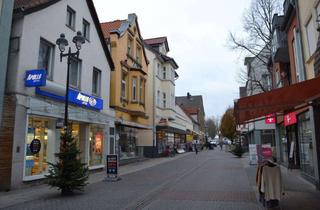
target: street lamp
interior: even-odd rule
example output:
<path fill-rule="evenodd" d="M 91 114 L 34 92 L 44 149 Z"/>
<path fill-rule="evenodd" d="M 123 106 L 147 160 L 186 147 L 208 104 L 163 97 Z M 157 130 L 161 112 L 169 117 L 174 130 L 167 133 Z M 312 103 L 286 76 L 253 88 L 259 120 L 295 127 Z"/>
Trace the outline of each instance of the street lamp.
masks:
<path fill-rule="evenodd" d="M 57 39 L 56 42 L 60 51 L 60 62 L 62 62 L 62 58 L 67 56 L 67 76 L 66 87 L 65 104 L 64 123 L 64 128 L 66 133 L 68 130 L 68 114 L 69 94 L 69 72 L 71 61 L 72 58 L 77 59 L 79 58 L 79 52 L 83 43 L 85 43 L 85 39 L 82 35 L 80 31 L 78 31 L 76 36 L 74 36 L 72 42 L 75 44 L 77 51 L 73 53 L 71 51 L 71 47 L 69 47 L 68 52 L 64 53 L 65 50 L 68 45 L 68 42 L 64 34 L 60 34 L 60 38 Z"/>

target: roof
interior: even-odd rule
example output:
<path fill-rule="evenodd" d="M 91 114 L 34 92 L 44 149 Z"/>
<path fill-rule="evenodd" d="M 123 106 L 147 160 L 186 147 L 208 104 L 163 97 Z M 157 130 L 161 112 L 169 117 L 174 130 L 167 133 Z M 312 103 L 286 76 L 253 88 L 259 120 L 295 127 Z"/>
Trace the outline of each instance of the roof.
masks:
<path fill-rule="evenodd" d="M 104 38 L 110 38 L 110 33 L 114 31 L 119 29 L 121 25 L 124 21 L 125 20 L 116 20 L 114 21 L 101 23 L 100 26 L 101 24 L 102 33 L 103 31 Z"/>
<path fill-rule="evenodd" d="M 20 12 L 22 12 L 24 15 L 27 14 L 34 12 L 49 6 L 61 0 L 15 0 L 14 5 L 14 11 L 15 13 Z"/>
<path fill-rule="evenodd" d="M 14 7 L 14 12 L 23 15 L 27 15 L 34 12 L 44 9 L 49 6 L 60 1 L 61 0 L 15 0 Z M 97 14 L 92 0 L 86 0 L 88 7 L 100 40 L 100 42 L 102 46 L 109 65 L 112 71 L 114 68 L 114 64 L 111 57 L 110 53 L 106 44 L 104 38 L 102 31 L 100 27 L 100 22 Z"/>
<path fill-rule="evenodd" d="M 190 97 L 186 96 L 180 96 L 176 97 L 176 103 L 181 107 L 184 109 L 189 108 L 193 108 L 195 107 L 199 109 L 204 112 L 203 100 L 201 95 L 191 96 L 190 94 Z"/>
<path fill-rule="evenodd" d="M 198 114 L 199 110 L 199 108 L 197 107 L 184 107 L 183 110 L 190 115 Z"/>
<path fill-rule="evenodd" d="M 137 15 L 134 13 L 130 14 L 128 14 L 128 19 L 124 20 L 118 20 L 107 22 L 100 23 L 100 28 L 102 29 L 103 33 L 104 39 L 108 39 L 110 38 L 110 34 L 114 33 L 118 34 L 119 37 L 123 36 L 125 33 L 129 28 L 133 22 L 136 22 L 138 34 L 140 39 L 143 40 L 143 39 L 141 36 Z M 146 63 L 149 64 L 149 62 L 146 56 L 145 48 L 143 46 L 142 49 Z"/>
<path fill-rule="evenodd" d="M 174 59 L 168 56 L 163 54 L 156 50 L 150 45 L 145 42 L 145 40 L 143 40 L 144 44 L 144 46 L 155 54 L 158 59 L 162 62 L 170 62 L 175 69 L 178 69 L 179 67 L 177 63 L 176 63 Z M 177 72 L 176 75 L 177 76 L 178 76 Z"/>
<path fill-rule="evenodd" d="M 144 40 L 146 44 L 147 43 L 149 45 L 153 46 L 157 46 L 163 44 L 165 44 L 166 50 L 169 51 L 169 47 L 167 39 L 167 37 L 163 36 L 165 37 L 159 37 L 146 39 Z"/>

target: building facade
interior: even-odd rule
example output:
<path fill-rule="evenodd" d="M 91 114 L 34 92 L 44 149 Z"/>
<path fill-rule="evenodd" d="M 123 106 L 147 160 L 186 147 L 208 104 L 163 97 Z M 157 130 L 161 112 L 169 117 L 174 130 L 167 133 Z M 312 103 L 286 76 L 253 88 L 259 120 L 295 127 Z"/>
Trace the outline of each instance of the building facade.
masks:
<path fill-rule="evenodd" d="M 187 92 L 187 96 L 180 96 L 176 97 L 176 103 L 189 115 L 190 115 L 193 122 L 193 136 L 194 140 L 199 140 L 203 143 L 205 143 L 206 139 L 205 138 L 206 131 L 205 122 L 205 115 L 203 103 L 203 99 L 201 95 L 196 95 L 194 96 Z"/>
<path fill-rule="evenodd" d="M 0 0 L 0 39 L 2 40 L 2 44 L 0 46 L 0 55 L 1 53 L 0 62 L 0 128 L 4 122 L 10 121 L 7 115 L 3 118 L 3 110 L 5 95 L 5 88 L 7 68 L 7 64 L 9 48 L 11 28 L 12 16 L 13 6 L 14 2 L 10 0 Z M 11 153 L 6 152 L 9 150 L 11 151 L 12 143 L 11 139 L 6 139 L 1 135 L 5 134 L 3 132 L 0 136 L 0 141 L 2 146 L 0 148 L 0 176 L 3 181 L 0 181 L 0 190 L 5 190 L 9 188 L 8 184 L 10 175 L 10 167 Z"/>
<path fill-rule="evenodd" d="M 109 107 L 110 75 L 113 68 L 113 63 L 103 36 L 92 0 L 69 0 L 65 1 L 15 1 L 13 24 L 12 29 L 6 89 L 6 114 L 10 120 L 1 127 L 2 138 L 9 139 L 12 143 L 12 147 L 7 149 L 11 154 L 11 159 L 7 162 L 10 166 L 10 173 L 4 178 L 9 188 L 23 187 L 24 183 L 34 180 L 43 179 L 48 170 L 48 163 L 57 161 L 54 154 L 58 152 L 60 143 L 59 139 L 63 124 L 64 112 L 64 103 L 67 63 L 66 59 L 60 60 L 60 52 L 55 43 L 60 33 L 64 33 L 73 51 L 76 51 L 71 39 L 76 35 L 76 31 L 81 31 L 86 40 L 80 51 L 79 59 L 71 59 L 70 70 L 69 109 L 69 120 L 73 135 L 81 151 L 81 159 L 92 169 L 103 168 L 105 164 L 105 155 L 114 150 L 110 141 L 113 137 L 115 113 Z M 34 141 L 40 142 L 40 147 L 38 151 L 31 149 Z"/>
<path fill-rule="evenodd" d="M 159 37 L 157 38 L 145 39 L 144 41 L 148 60 L 150 61 L 149 68 L 149 74 L 150 78 L 153 78 L 153 89 L 149 89 L 153 92 L 154 105 L 153 109 L 154 115 L 155 148 L 155 152 L 156 156 L 162 155 L 165 151 L 167 147 L 176 148 L 186 148 L 186 126 L 176 118 L 175 87 L 175 81 L 178 77 L 176 70 L 179 68 L 174 59 L 168 56 L 169 48 L 168 42 L 166 37 Z"/>
<path fill-rule="evenodd" d="M 153 148 L 152 118 L 153 96 L 151 92 L 147 91 L 152 85 L 152 77 L 150 80 L 148 69 L 148 63 L 138 23 L 136 14 L 129 14 L 127 20 L 118 20 L 110 22 L 101 23 L 101 27 L 103 31 L 105 40 L 109 46 L 113 60 L 115 64 L 115 71 L 111 74 L 110 106 L 116 110 L 116 127 L 118 151 L 117 152 L 120 156 L 120 161 L 124 162 L 133 159 L 138 158 L 144 155 L 144 148 Z"/>

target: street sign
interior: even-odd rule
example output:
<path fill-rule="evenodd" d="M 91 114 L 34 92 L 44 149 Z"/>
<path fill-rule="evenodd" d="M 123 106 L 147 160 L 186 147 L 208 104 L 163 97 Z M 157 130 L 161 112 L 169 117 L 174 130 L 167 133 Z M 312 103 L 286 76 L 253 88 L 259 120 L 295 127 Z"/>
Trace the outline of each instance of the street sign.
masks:
<path fill-rule="evenodd" d="M 118 167 L 119 165 L 118 160 L 118 156 L 116 155 L 107 155 L 106 160 L 106 170 L 107 176 L 106 181 L 117 181 L 119 180 L 118 171 Z"/>

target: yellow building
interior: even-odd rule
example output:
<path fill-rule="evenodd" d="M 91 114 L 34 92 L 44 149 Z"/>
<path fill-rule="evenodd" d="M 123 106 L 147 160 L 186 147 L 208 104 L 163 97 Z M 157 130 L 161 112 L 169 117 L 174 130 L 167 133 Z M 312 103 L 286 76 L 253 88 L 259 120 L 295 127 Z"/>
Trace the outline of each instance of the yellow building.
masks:
<path fill-rule="evenodd" d="M 320 0 L 298 0 L 299 13 L 298 15 L 300 24 L 303 49 L 304 64 L 306 76 L 306 79 L 311 79 L 315 77 L 314 66 L 314 60 L 317 44 L 318 37 L 319 33 L 317 31 L 318 25 L 317 20 L 320 13 Z"/>
<path fill-rule="evenodd" d="M 136 14 L 129 14 L 127 20 L 118 20 L 110 22 L 101 23 L 101 27 L 106 41 L 109 47 L 115 67 L 115 71 L 113 71 L 111 77 L 110 100 L 110 106 L 116 110 L 116 131 L 117 137 L 116 141 L 120 147 L 115 153 L 119 152 L 120 160 L 133 159 L 144 155 L 144 151 L 153 147 L 152 127 L 152 112 L 151 108 L 153 105 L 152 95 L 147 94 L 146 90 L 152 83 L 148 78 L 148 64 L 138 23 Z"/>

